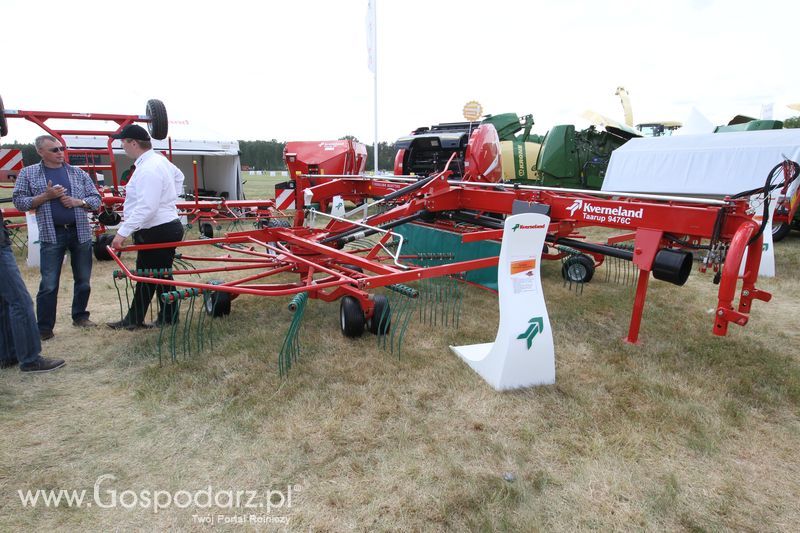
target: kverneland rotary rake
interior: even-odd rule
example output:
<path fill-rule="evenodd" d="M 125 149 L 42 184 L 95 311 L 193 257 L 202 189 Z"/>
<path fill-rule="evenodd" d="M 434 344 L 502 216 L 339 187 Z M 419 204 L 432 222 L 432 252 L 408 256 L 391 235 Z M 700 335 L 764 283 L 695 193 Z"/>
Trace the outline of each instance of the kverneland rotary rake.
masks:
<path fill-rule="evenodd" d="M 755 287 L 761 255 L 763 226 L 754 221 L 747 190 L 741 198 L 707 199 L 545 188 L 504 184 L 493 180 L 497 162 L 496 133 L 474 131 L 467 146 L 429 176 L 357 176 L 337 173 L 347 156 L 337 160 L 325 143 L 287 143 L 285 157 L 290 171 L 297 210 L 293 227 L 271 227 L 232 233 L 220 238 L 178 243 L 177 247 L 214 246 L 222 253 L 178 256 L 190 262 L 209 262 L 209 267 L 156 273 L 130 271 L 118 257 L 117 280 L 148 282 L 166 286 L 162 299 L 204 301 L 207 314 L 218 316 L 229 313 L 232 300 L 241 294 L 293 298 L 289 308 L 302 314 L 307 298 L 340 302 L 341 333 L 354 338 L 368 329 L 393 348 L 400 343 L 412 308 L 435 321 L 458 321 L 460 276 L 465 272 L 497 265 L 497 256 L 454 262 L 452 253 L 407 253 L 399 228 L 408 223 L 458 233 L 463 243 L 499 239 L 503 232 L 499 218 L 521 212 L 537 212 L 550 216 L 547 241 L 554 249 L 544 257 L 558 260 L 576 250 L 595 258 L 586 268 L 599 266 L 607 256 L 633 264 L 638 273 L 633 309 L 626 342 L 637 342 L 650 277 L 683 286 L 691 272 L 694 252 L 702 254 L 701 270 L 712 269 L 719 287 L 712 334 L 726 335 L 729 323 L 746 326 L 753 300 L 769 301 L 772 295 Z M 764 187 L 765 194 L 796 178 L 798 165 L 788 161 L 775 166 Z M 282 372 L 297 357 L 299 318 L 296 314 L 279 357 Z M 576 232 L 591 226 L 627 231 L 606 243 L 589 243 Z M 358 205 L 342 217 L 316 210 L 344 198 Z M 235 279 L 207 282 L 187 280 L 189 276 L 230 276 L 240 272 L 248 274 Z M 449 169 L 455 157 L 461 157 L 458 173 Z M 129 251 L 166 245 L 130 246 Z M 619 247 L 620 241 L 630 241 L 629 247 Z M 390 301 L 387 295 L 401 295 Z"/>
<path fill-rule="evenodd" d="M 98 172 L 110 172 L 112 180 L 111 187 L 97 185 L 103 199 L 104 208 L 94 216 L 96 238 L 95 255 L 100 260 L 111 259 L 106 250 L 114 235 L 106 234 L 106 227 L 118 224 L 121 219 L 120 211 L 124 200 L 124 190 L 118 171 L 117 157 L 112 147 L 114 140 L 110 137 L 132 123 L 142 123 L 146 125 L 152 138 L 158 140 L 168 139 L 168 148 L 163 154 L 172 159 L 172 140 L 168 136 L 169 123 L 165 105 L 159 99 L 148 100 L 144 115 L 136 115 L 15 110 L 5 109 L 0 97 L 0 138 L 8 133 L 7 118 L 20 118 L 32 122 L 57 139 L 65 146 L 68 160 L 76 158 L 84 163 L 79 166 L 92 175 Z M 214 228 L 222 228 L 222 223 L 235 229 L 242 227 L 245 223 L 259 225 L 268 223 L 271 217 L 281 215 L 274 210 L 274 203 L 271 199 L 255 200 L 234 200 L 224 197 L 202 197 L 199 192 L 196 160 L 193 164 L 193 188 L 177 206 L 181 214 L 186 217 L 188 225 L 198 224 L 201 233 L 208 237 L 213 236 Z M 108 137 L 105 148 L 70 148 L 66 136 Z M 5 218 L 24 217 L 24 214 L 14 209 L 3 210 Z M 64 127 L 65 121 L 91 124 L 87 128 Z M 16 229 L 24 224 L 15 224 Z M 108 129 L 110 123 L 113 129 Z"/>

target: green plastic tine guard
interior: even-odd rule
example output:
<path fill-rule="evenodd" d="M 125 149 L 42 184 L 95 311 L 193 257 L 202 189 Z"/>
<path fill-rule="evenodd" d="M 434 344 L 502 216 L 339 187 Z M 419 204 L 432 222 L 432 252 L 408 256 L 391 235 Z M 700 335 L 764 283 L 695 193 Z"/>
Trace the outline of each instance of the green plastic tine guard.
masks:
<path fill-rule="evenodd" d="M 288 309 L 294 313 L 279 353 L 278 358 L 279 375 L 282 377 L 286 376 L 293 363 L 296 362 L 300 354 L 301 346 L 299 340 L 299 330 L 305 310 L 308 299 L 308 294 L 304 292 L 294 296 L 288 305 Z"/>

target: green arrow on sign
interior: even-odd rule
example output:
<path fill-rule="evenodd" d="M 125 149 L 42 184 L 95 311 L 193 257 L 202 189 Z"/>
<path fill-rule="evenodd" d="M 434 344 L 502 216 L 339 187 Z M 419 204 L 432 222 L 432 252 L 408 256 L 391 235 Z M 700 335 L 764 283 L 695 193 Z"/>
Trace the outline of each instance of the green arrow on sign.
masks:
<path fill-rule="evenodd" d="M 528 351 L 531 348 L 533 340 L 538 333 L 542 332 L 544 328 L 543 321 L 543 317 L 534 317 L 529 320 L 529 326 L 527 330 L 523 333 L 518 336 L 517 339 L 527 339 L 527 347 Z"/>

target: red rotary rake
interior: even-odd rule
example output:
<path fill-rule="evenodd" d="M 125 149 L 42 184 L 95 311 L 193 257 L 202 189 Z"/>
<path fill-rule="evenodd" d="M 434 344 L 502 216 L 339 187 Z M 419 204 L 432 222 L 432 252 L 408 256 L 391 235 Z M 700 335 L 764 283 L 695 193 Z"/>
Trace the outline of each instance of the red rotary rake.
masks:
<path fill-rule="evenodd" d="M 718 200 L 532 187 L 485 182 L 482 169 L 489 169 L 494 161 L 490 147 L 473 145 L 483 138 L 474 132 L 467 150 L 486 156 L 456 180 L 449 169 L 427 176 L 355 176 L 336 173 L 336 165 L 324 166 L 331 155 L 320 149 L 321 143 L 287 143 L 285 156 L 293 179 L 296 205 L 306 207 L 297 212 L 294 228 L 270 228 L 232 233 L 218 239 L 182 242 L 178 246 L 215 245 L 226 253 L 213 258 L 183 257 L 195 261 L 212 259 L 217 265 L 204 269 L 172 271 L 177 280 L 156 279 L 129 270 L 119 258 L 120 275 L 135 281 L 177 286 L 207 294 L 207 300 L 226 304 L 237 295 L 286 296 L 301 294 L 328 302 L 340 299 L 341 330 L 347 336 L 361 335 L 365 326 L 378 333 L 382 317 L 389 314 L 385 300 L 370 293 L 381 286 L 414 296 L 413 282 L 497 265 L 497 256 L 419 267 L 419 256 L 404 255 L 402 237 L 392 229 L 410 223 L 452 230 L 458 226 L 463 242 L 500 238 L 503 233 L 496 216 L 535 210 L 551 216 L 547 242 L 586 251 L 600 262 L 605 255 L 633 263 L 639 274 L 627 342 L 637 342 L 651 271 L 655 279 L 683 286 L 691 271 L 694 251 L 705 254 L 701 268 L 718 270 L 719 290 L 712 333 L 725 336 L 729 324 L 746 325 L 753 300 L 769 301 L 772 295 L 755 287 L 762 249 L 762 227 L 756 223 L 746 199 L 729 198 Z M 607 243 L 592 243 L 576 238 L 578 229 L 593 226 L 629 231 L 623 238 L 632 240 L 634 246 L 628 251 Z M 341 218 L 327 215 L 309 207 L 314 201 L 323 207 L 338 196 L 362 205 Z M 241 271 L 256 271 L 246 276 L 218 284 L 185 281 L 186 275 Z M 293 282 L 264 283 L 273 276 L 292 273 L 297 279 Z M 313 222 L 318 216 L 329 219 L 323 227 Z M 125 249 L 132 252 L 145 246 L 132 246 Z M 737 304 L 737 283 L 742 281 Z M 744 274 L 738 275 L 744 261 Z M 352 217 L 365 213 L 358 221 Z"/>

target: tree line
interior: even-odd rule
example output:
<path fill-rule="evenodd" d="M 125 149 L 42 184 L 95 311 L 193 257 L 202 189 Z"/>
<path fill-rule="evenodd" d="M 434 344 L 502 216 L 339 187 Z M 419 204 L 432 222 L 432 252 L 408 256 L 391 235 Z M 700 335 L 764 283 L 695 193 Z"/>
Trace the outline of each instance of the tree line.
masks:
<path fill-rule="evenodd" d="M 240 140 L 239 143 L 241 164 L 256 170 L 286 170 L 286 166 L 283 160 L 283 151 L 286 143 L 273 139 L 269 141 L 248 141 Z M 379 170 L 389 171 L 393 169 L 396 149 L 394 143 L 378 142 L 378 154 Z M 366 145 L 367 151 L 367 159 L 366 170 L 374 170 L 374 154 L 373 145 Z M 347 136 L 338 140 L 350 140 L 359 141 L 355 137 Z"/>

